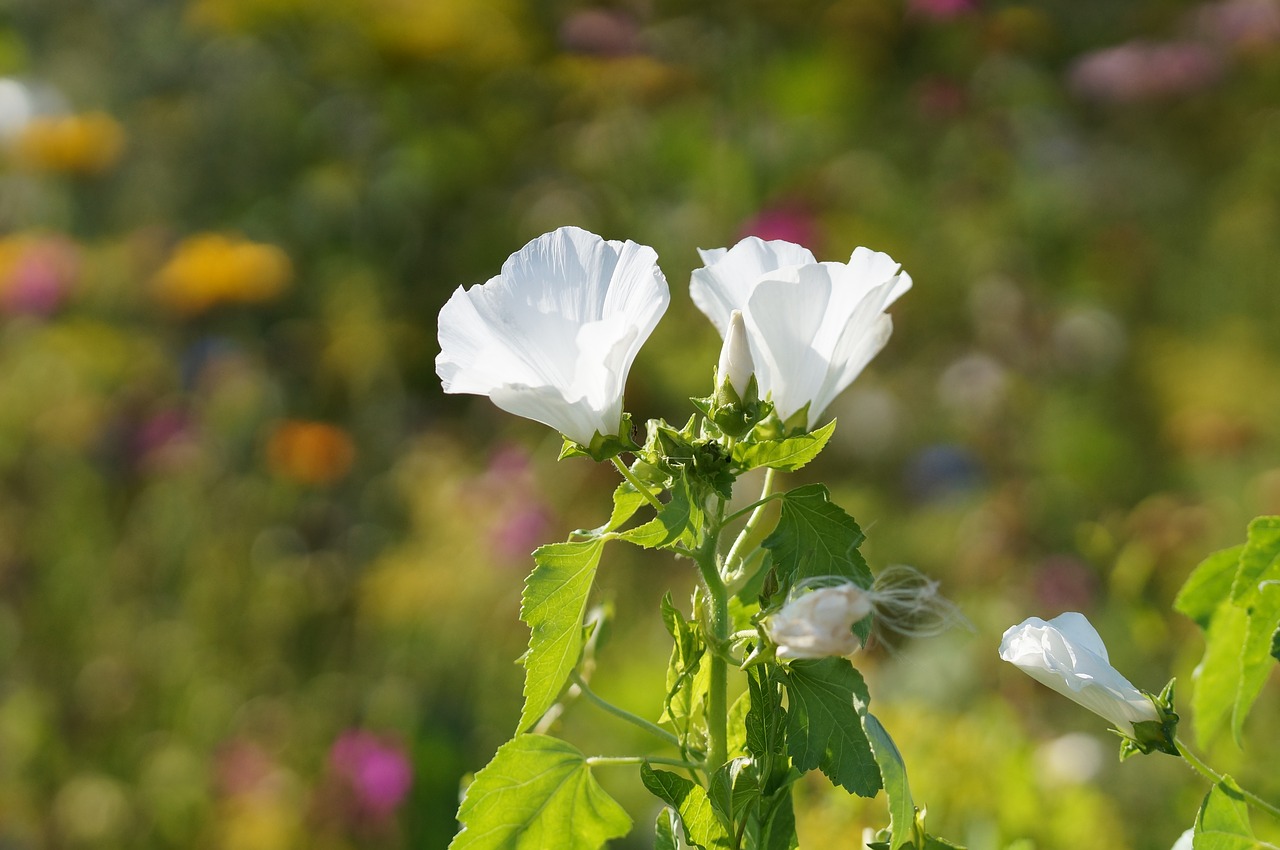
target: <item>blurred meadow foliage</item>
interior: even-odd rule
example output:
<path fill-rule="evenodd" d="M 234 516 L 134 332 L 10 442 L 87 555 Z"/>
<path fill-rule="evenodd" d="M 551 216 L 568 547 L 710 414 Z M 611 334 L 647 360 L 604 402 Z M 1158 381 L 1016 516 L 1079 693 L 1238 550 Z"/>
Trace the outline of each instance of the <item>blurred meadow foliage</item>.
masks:
<path fill-rule="evenodd" d="M 519 590 L 533 547 L 588 525 L 614 477 L 581 459 L 555 463 L 560 438 L 470 397 L 443 397 L 433 371 L 436 313 L 454 288 L 483 281 L 525 240 L 565 223 L 656 247 L 674 303 L 632 371 L 626 408 L 643 420 L 708 392 L 719 339 L 686 295 L 697 247 L 727 246 L 745 233 L 797 241 L 834 260 L 863 244 L 892 254 L 917 281 L 886 352 L 830 410 L 839 421 L 822 476 L 871 536 L 865 552 L 879 564 L 910 563 L 937 577 L 977 628 L 869 655 L 862 662 L 939 831 L 976 849 L 1168 848 L 1205 792 L 1189 772 L 1154 757 L 1117 766 L 1114 742 L 1075 707 L 997 662 L 999 633 L 1027 615 L 1086 611 L 1136 685 L 1155 690 L 1174 674 L 1188 687 L 1201 647 L 1194 625 L 1169 611 L 1172 595 L 1204 554 L 1235 542 L 1250 516 L 1280 511 L 1280 5 L 1270 0 L 1083 2 L 1076 0 L 717 0 L 696 4 L 649 0 L 0 0 L 0 848 L 443 848 L 453 833 L 459 783 L 509 735 L 519 711 Z M 686 566 L 635 553 L 602 566 L 603 601 L 620 611 L 601 692 L 647 694 L 665 667 L 656 610 L 662 587 L 694 581 Z M 883 806 L 814 787 L 799 791 L 803 847 L 854 846 Z M 1211 751 L 1216 763 L 1265 796 L 1280 796 L 1280 776 L 1221 739 Z M 608 752 L 626 729 L 580 705 L 561 718 L 581 747 Z M 609 789 L 649 823 L 653 806 L 630 774 Z M 1261 712 L 1249 722 L 1256 741 L 1280 741 L 1280 716 Z M 641 830 L 618 847 L 649 846 Z"/>

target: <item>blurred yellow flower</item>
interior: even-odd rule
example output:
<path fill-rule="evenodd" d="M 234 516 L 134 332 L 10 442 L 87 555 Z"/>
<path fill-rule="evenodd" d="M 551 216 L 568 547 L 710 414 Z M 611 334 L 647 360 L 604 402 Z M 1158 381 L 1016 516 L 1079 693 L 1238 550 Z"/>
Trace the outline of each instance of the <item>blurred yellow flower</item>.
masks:
<path fill-rule="evenodd" d="M 348 473 L 355 459 L 355 444 L 344 430 L 326 423 L 302 420 L 286 420 L 279 424 L 269 439 L 267 447 L 267 462 L 272 472 L 282 478 L 309 485 L 324 485 L 336 482 Z"/>
<path fill-rule="evenodd" d="M 119 123 L 109 115 L 101 112 L 90 112 L 82 114 L 39 116 L 32 118 L 22 129 L 13 141 L 13 151 L 18 163 L 34 170 L 85 175 L 100 173 L 114 165 L 122 153 L 126 136 Z"/>
<path fill-rule="evenodd" d="M 166 307 L 180 313 L 191 314 L 202 312 L 220 303 L 262 303 L 278 297 L 289 285 L 294 274 L 290 258 L 278 247 L 231 236 L 209 233 L 191 237 L 180 243 L 152 281 L 153 295 Z"/>

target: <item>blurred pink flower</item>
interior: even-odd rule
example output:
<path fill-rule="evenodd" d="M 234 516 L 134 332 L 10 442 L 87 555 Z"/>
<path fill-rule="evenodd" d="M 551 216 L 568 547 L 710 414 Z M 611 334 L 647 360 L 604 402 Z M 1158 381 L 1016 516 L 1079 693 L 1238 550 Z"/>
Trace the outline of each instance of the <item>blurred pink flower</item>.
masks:
<path fill-rule="evenodd" d="M 215 757 L 214 766 L 217 787 L 223 796 L 232 797 L 254 794 L 267 784 L 277 772 L 276 766 L 269 755 L 256 745 L 245 741 L 231 741 L 220 748 Z"/>
<path fill-rule="evenodd" d="M 777 206 L 763 209 L 745 223 L 740 230 L 739 239 L 754 236 L 766 241 L 782 240 L 800 245 L 813 246 L 820 242 L 818 228 L 811 213 L 798 204 L 784 203 Z"/>
<path fill-rule="evenodd" d="M 910 14 L 935 20 L 949 20 L 975 10 L 977 6 L 975 0 L 908 0 L 907 9 Z"/>
<path fill-rule="evenodd" d="M 388 818 L 405 799 L 412 783 L 412 767 L 402 748 L 363 730 L 347 730 L 335 741 L 330 752 L 330 765 L 335 774 L 345 783 L 360 811 L 377 818 Z"/>
<path fill-rule="evenodd" d="M 640 27 L 634 17 L 622 11 L 595 8 L 575 11 L 566 17 L 560 26 L 558 35 L 561 46 L 568 52 L 606 57 L 616 57 L 632 55 L 640 52 Z"/>
<path fill-rule="evenodd" d="M 943 122 L 952 120 L 963 114 L 968 105 L 968 94 L 965 88 L 953 81 L 941 76 L 933 76 L 920 81 L 913 89 L 913 95 L 916 108 L 921 117 L 927 120 Z"/>
<path fill-rule="evenodd" d="M 1222 0 L 1222 2 L 1207 3 L 1197 7 L 1192 16 L 1192 23 L 1197 32 L 1217 42 L 1245 50 L 1264 48 L 1280 41 L 1280 2 L 1276 0 Z"/>
<path fill-rule="evenodd" d="M 1140 41 L 1133 41 L 1120 45 L 1088 53 L 1078 59 L 1068 72 L 1069 85 L 1081 97 L 1104 102 L 1125 103 L 1164 98 L 1193 92 L 1207 87 L 1219 79 L 1224 69 L 1222 58 L 1214 51 L 1202 43 L 1187 41 L 1155 43 Z"/>
<path fill-rule="evenodd" d="M 46 316 L 56 311 L 66 299 L 79 271 L 79 252 L 73 243 L 60 236 L 23 239 L 9 262 L 0 262 L 0 304 L 6 312 Z"/>
<path fill-rule="evenodd" d="M 544 542 L 551 528 L 551 518 L 548 512 L 538 504 L 506 511 L 490 532 L 490 543 L 493 550 L 499 555 L 507 559 L 525 558 L 540 544 Z"/>

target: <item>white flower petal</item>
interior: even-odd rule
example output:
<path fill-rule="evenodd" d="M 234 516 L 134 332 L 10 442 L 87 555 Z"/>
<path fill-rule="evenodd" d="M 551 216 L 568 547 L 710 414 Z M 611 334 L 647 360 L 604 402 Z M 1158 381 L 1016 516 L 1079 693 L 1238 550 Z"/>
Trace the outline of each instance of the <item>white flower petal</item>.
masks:
<path fill-rule="evenodd" d="M 1005 631 L 1000 648 L 1001 658 L 1012 663 L 1033 678 L 1108 720 L 1122 732 L 1133 735 L 1133 723 L 1159 719 L 1151 700 L 1109 664 L 1105 647 L 1096 631 L 1081 614 L 1070 612 L 1047 622 L 1038 618 L 1031 618 Z"/>
<path fill-rule="evenodd" d="M 767 241 L 748 236 L 729 249 L 698 249 L 705 266 L 693 272 L 690 288 L 690 294 L 695 303 L 711 320 L 723 337 L 727 331 L 731 314 L 735 310 L 744 310 L 754 285 L 761 277 L 786 266 L 815 263 L 812 253 L 800 246 L 781 240 Z"/>
<path fill-rule="evenodd" d="M 549 425 L 576 442 L 589 444 L 596 433 L 616 434 L 621 418 L 623 388 L 632 362 L 669 303 L 669 293 L 652 249 L 632 242 L 606 241 L 580 228 L 564 227 L 533 240 L 504 263 L 502 273 L 482 285 L 455 292 L 441 311 L 439 334 L 441 352 L 435 363 L 445 392 L 488 395 L 501 408 Z"/>

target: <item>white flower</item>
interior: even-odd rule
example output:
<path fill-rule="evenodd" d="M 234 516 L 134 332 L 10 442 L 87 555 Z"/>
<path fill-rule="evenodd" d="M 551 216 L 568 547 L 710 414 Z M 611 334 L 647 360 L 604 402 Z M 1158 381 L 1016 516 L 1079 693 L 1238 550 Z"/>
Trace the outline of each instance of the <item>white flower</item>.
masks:
<path fill-rule="evenodd" d="M 853 625 L 872 613 L 873 608 L 868 592 L 850 582 L 834 586 L 818 588 L 795 597 L 766 620 L 765 629 L 769 637 L 777 646 L 777 657 L 781 659 L 816 658 L 851 655 L 861 647 L 860 638 L 852 630 Z"/>
<path fill-rule="evenodd" d="M 754 373 L 754 366 L 745 325 L 741 311 L 734 310 L 731 315 L 728 331 L 725 336 L 717 367 L 718 381 L 730 385 L 740 398 L 744 397 L 751 377 Z"/>
<path fill-rule="evenodd" d="M 669 292 L 653 249 L 632 242 L 607 241 L 578 227 L 563 227 L 535 239 L 507 259 L 500 274 L 481 285 L 455 291 L 438 317 L 441 352 L 435 364 L 445 392 L 487 395 L 501 409 L 548 425 L 579 444 L 590 445 L 595 435 L 617 435 L 621 422 L 623 389 L 631 365 L 669 303 Z"/>
<path fill-rule="evenodd" d="M 1186 829 L 1180 836 L 1170 850 L 1192 850 L 1193 846 L 1194 829 Z"/>
<path fill-rule="evenodd" d="M 792 243 L 748 237 L 730 249 L 699 250 L 706 267 L 694 271 L 690 288 L 693 300 L 723 334 L 727 333 L 733 310 L 742 310 L 761 394 L 771 396 L 778 414 L 784 421 L 808 404 L 808 427 L 812 430 L 831 401 L 852 382 L 888 341 L 893 323 L 884 311 L 913 284 L 910 277 L 888 255 L 858 247 L 847 263 L 818 263 L 808 250 Z"/>
<path fill-rule="evenodd" d="M 1111 722 L 1120 731 L 1129 736 L 1134 736 L 1133 723 L 1159 720 L 1158 714 L 1152 701 L 1110 665 L 1106 648 L 1097 632 L 1081 613 L 1067 612 L 1047 622 L 1033 617 L 1005 631 L 1000 648 L 1000 657 L 1013 664 L 1036 680 L 1078 703 Z"/>

